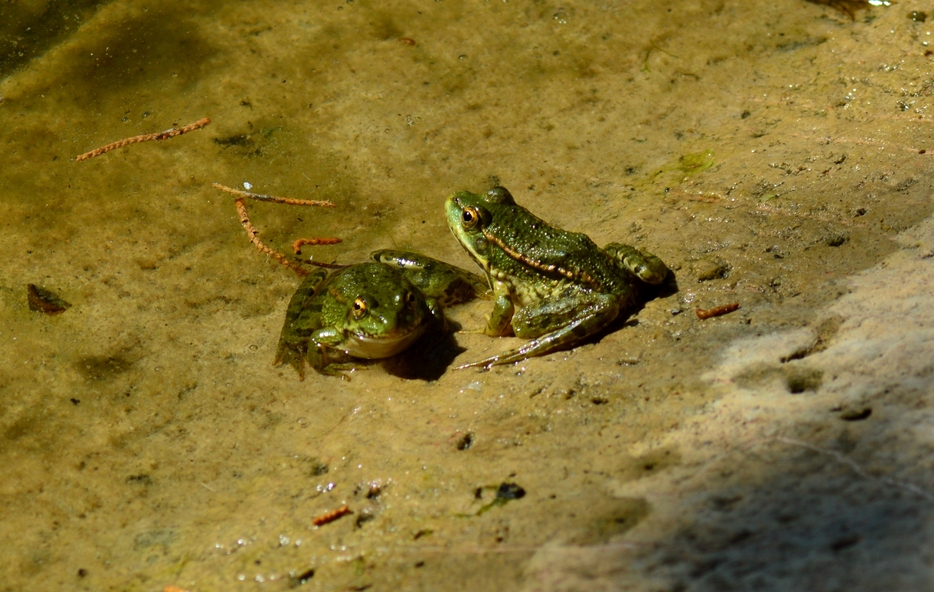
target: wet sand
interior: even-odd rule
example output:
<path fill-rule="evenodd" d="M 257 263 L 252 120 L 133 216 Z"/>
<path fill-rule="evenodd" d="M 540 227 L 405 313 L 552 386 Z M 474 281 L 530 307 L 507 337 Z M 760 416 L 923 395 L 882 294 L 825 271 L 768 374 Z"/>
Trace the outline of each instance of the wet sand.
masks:
<path fill-rule="evenodd" d="M 934 489 L 929 472 L 934 372 L 932 170 L 931 18 L 921 21 L 919 1 L 846 12 L 806 2 L 541 3 L 355 2 L 316 3 L 7 4 L 0 65 L 4 274 L 0 287 L 0 522 L 0 590 L 253 590 L 728 590 L 934 589 L 929 553 Z M 333 200 L 334 210 L 250 203 L 251 218 L 267 245 L 284 252 L 300 236 L 341 236 L 341 245 L 304 248 L 317 260 L 353 263 L 379 248 L 408 248 L 469 268 L 473 265 L 446 228 L 441 204 L 453 190 L 508 186 L 518 202 L 555 225 L 589 234 L 599 244 L 624 241 L 657 254 L 675 271 L 676 284 L 593 341 L 574 349 L 484 372 L 451 368 L 514 347 L 519 340 L 459 332 L 443 349 L 417 348 L 404 360 L 359 369 L 346 381 L 271 365 L 285 309 L 299 279 L 248 244 L 230 196 L 211 188 L 212 182 L 297 198 Z M 211 125 L 171 139 L 128 146 L 80 163 L 75 156 L 121 138 L 182 126 L 205 117 Z M 53 316 L 29 308 L 27 284 L 54 292 L 72 306 Z M 479 328 L 491 303 L 478 301 L 447 311 L 466 329 Z M 733 303 L 739 310 L 703 321 L 694 311 Z M 318 527 L 314 519 L 346 504 L 353 513 Z M 412 366 L 439 369 L 412 379 Z"/>

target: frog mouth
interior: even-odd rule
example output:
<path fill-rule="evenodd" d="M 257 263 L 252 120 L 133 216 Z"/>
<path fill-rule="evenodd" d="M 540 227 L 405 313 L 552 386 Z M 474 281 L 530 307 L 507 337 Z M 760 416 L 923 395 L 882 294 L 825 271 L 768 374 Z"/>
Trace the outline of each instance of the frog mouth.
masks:
<path fill-rule="evenodd" d="M 390 357 L 398 354 L 408 348 L 421 337 L 427 327 L 423 324 L 404 332 L 396 331 L 376 337 L 358 333 L 350 334 L 343 348 L 348 355 L 359 358 L 368 359 L 378 359 Z"/>

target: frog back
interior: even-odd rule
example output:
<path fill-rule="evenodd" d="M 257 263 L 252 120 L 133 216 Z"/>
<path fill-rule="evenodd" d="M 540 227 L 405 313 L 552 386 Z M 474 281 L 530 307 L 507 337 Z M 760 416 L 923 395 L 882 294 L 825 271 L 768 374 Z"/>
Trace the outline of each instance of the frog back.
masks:
<path fill-rule="evenodd" d="M 587 235 L 555 227 L 542 220 L 521 206 L 514 204 L 499 204 L 483 232 L 488 241 L 501 255 L 491 258 L 491 274 L 511 276 L 518 285 L 539 282 L 545 277 L 550 280 L 554 290 L 565 290 L 575 288 L 605 293 L 621 294 L 630 291 L 635 275 L 621 267 L 613 257 L 598 247 Z"/>

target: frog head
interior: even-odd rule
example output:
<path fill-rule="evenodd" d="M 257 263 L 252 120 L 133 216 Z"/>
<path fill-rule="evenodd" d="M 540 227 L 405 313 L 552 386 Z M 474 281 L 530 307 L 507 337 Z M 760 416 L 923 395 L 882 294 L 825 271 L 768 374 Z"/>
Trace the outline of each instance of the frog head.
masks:
<path fill-rule="evenodd" d="M 354 266 L 342 271 L 342 275 L 327 287 L 328 297 L 324 299 L 322 310 L 323 326 L 314 336 L 314 340 L 323 345 L 341 350 L 356 358 L 373 359 L 390 357 L 408 348 L 423 334 L 432 320 L 432 314 L 424 296 L 396 270 L 384 265 L 374 263 Z"/>
<path fill-rule="evenodd" d="M 489 242 L 483 230 L 493 222 L 494 213 L 499 205 L 516 205 L 511 195 L 505 188 L 495 187 L 484 196 L 465 191 L 456 192 L 446 200 L 445 207 L 447 222 L 455 237 L 470 255 L 485 272 L 490 273 Z"/>

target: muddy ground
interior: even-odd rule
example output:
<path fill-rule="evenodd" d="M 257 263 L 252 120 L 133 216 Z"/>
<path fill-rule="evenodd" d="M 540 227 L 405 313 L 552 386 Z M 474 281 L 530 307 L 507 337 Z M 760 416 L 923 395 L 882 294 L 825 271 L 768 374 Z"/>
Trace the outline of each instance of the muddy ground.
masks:
<path fill-rule="evenodd" d="M 934 444 L 934 225 L 931 215 L 934 85 L 930 6 L 909 0 L 887 7 L 826 6 L 799 1 L 473 2 L 36 2 L 0 6 L 0 117 L 3 272 L 0 298 L 0 590 L 159 590 L 170 583 L 193 591 L 270 590 L 827 590 L 934 589 L 934 483 L 931 454 Z M 354 371 L 350 382 L 272 366 L 278 332 L 298 277 L 250 247 L 229 196 L 211 188 L 211 182 L 338 204 L 329 211 L 260 203 L 249 208 L 264 241 L 283 252 L 300 235 L 341 236 L 341 245 L 305 249 L 320 261 L 356 262 L 376 248 L 407 248 L 470 267 L 441 216 L 443 199 L 455 190 L 505 185 L 525 207 L 559 226 L 654 251 L 675 270 L 675 284 L 636 313 L 582 347 L 486 372 L 452 368 L 515 346 L 516 340 L 459 332 L 444 348 L 417 348 L 402 360 Z M 75 163 L 74 156 L 120 138 L 184 125 L 206 116 L 207 128 Z M 57 315 L 30 310 L 27 284 L 52 292 L 72 305 Z M 466 329 L 480 327 L 489 302 L 475 302 L 448 311 Z M 734 303 L 740 309 L 702 321 L 694 311 Z M 319 527 L 312 520 L 345 504 L 353 513 Z"/>

